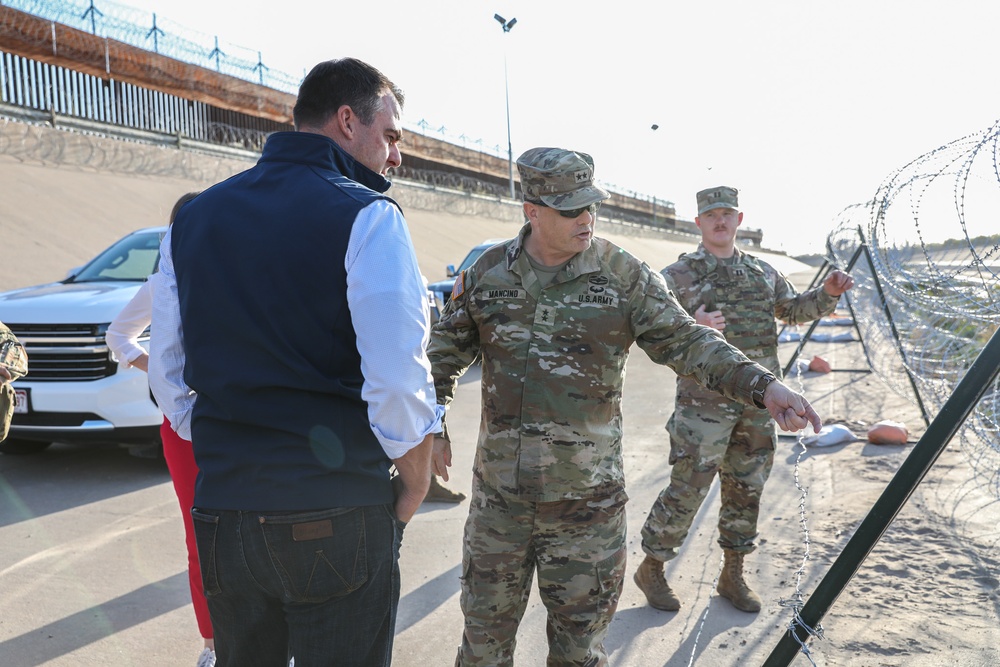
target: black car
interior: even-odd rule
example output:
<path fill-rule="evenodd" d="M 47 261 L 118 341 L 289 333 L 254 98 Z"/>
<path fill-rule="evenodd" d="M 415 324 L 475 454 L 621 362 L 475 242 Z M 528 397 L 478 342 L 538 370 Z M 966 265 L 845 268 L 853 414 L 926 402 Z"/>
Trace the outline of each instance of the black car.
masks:
<path fill-rule="evenodd" d="M 451 297 L 452 290 L 454 283 L 454 277 L 474 264 L 477 259 L 488 249 L 493 246 L 506 241 L 508 239 L 489 239 L 477 245 L 470 250 L 457 269 L 452 264 L 446 267 L 447 278 L 435 282 L 428 285 L 428 289 L 433 295 L 438 314 L 443 311 L 444 306 Z"/>

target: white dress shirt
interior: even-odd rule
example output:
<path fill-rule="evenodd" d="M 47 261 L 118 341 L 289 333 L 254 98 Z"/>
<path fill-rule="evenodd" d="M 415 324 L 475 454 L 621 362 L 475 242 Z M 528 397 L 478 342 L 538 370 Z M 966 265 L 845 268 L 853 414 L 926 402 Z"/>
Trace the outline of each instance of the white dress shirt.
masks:
<path fill-rule="evenodd" d="M 152 315 L 152 291 L 149 281 L 143 283 L 130 301 L 122 309 L 110 324 L 106 334 L 106 342 L 117 360 L 121 369 L 129 368 L 132 362 L 147 351 L 138 343 L 138 338 L 150 324 Z"/>
<path fill-rule="evenodd" d="M 406 223 L 398 209 L 389 201 L 377 200 L 360 211 L 352 228 L 345 260 L 347 275 L 347 299 L 355 329 L 363 376 L 362 398 L 368 403 L 369 423 L 389 459 L 396 459 L 420 443 L 427 434 L 440 432 L 444 406 L 438 406 L 426 351 L 429 334 L 429 306 Z M 176 279 L 171 252 L 170 230 L 161 243 L 159 271 L 149 278 L 153 293 L 149 372 L 150 386 L 161 409 L 181 437 L 191 440 L 190 419 L 196 396 L 185 383 L 183 375 L 185 360 Z"/>

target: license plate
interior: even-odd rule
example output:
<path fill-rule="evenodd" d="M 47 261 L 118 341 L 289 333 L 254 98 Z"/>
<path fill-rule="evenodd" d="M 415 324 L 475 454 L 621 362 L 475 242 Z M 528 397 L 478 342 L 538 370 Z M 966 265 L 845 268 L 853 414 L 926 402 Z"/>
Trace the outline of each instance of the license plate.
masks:
<path fill-rule="evenodd" d="M 15 388 L 15 404 L 13 412 L 16 414 L 26 414 L 30 412 L 29 405 L 29 389 L 21 389 Z"/>

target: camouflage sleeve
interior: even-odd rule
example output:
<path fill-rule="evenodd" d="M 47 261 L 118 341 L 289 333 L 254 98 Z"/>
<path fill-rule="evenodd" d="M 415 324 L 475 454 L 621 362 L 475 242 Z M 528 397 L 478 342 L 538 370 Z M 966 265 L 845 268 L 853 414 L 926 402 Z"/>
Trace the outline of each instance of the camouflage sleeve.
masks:
<path fill-rule="evenodd" d="M 820 285 L 799 295 L 789 281 L 778 271 L 766 263 L 762 263 L 774 287 L 775 300 L 774 304 L 774 314 L 777 319 L 788 324 L 798 324 L 812 321 L 830 314 L 835 310 L 839 298 L 829 295 Z"/>
<path fill-rule="evenodd" d="M 659 273 L 664 280 L 664 281 L 668 290 L 678 303 L 680 303 L 678 288 L 673 273 L 668 269 L 671 267 L 666 267 Z"/>
<path fill-rule="evenodd" d="M 432 372 L 438 404 L 449 405 L 454 398 L 458 380 L 479 355 L 480 343 L 478 328 L 469 311 L 468 286 L 467 281 L 470 277 L 471 271 L 464 271 L 457 277 L 452 297 L 445 306 L 440 318 L 433 326 L 427 352 L 432 368 Z M 445 438 L 448 430 L 445 426 Z"/>
<path fill-rule="evenodd" d="M 0 322 L 0 364 L 5 368 L 12 379 L 18 379 L 28 373 L 28 360 L 26 352 L 20 342 L 7 326 Z"/>
<path fill-rule="evenodd" d="M 667 290 L 676 297 L 677 295 L 677 284 L 674 280 L 674 274 L 670 270 L 669 266 L 659 272 L 663 280 L 667 285 Z"/>
<path fill-rule="evenodd" d="M 632 307 L 632 318 L 637 344 L 654 362 L 668 366 L 681 376 L 690 376 L 707 388 L 718 392 L 731 399 L 753 406 L 751 394 L 753 384 L 760 375 L 770 372 L 748 358 L 736 348 L 728 344 L 716 330 L 697 324 L 691 316 L 685 312 L 660 276 L 650 272 L 645 285 L 636 290 L 636 297 Z"/>

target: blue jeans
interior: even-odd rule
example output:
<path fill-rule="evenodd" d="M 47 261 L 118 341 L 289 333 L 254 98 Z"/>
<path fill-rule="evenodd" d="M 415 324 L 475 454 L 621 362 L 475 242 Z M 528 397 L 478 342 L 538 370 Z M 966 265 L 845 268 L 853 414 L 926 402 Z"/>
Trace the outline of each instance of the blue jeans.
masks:
<path fill-rule="evenodd" d="M 404 524 L 396 519 L 391 504 L 298 512 L 254 512 L 193 508 L 192 513 L 205 592 L 215 633 L 217 667 L 284 667 L 294 655 L 296 667 L 343 666 L 372 667 L 389 665 L 400 589 L 398 558 Z"/>

